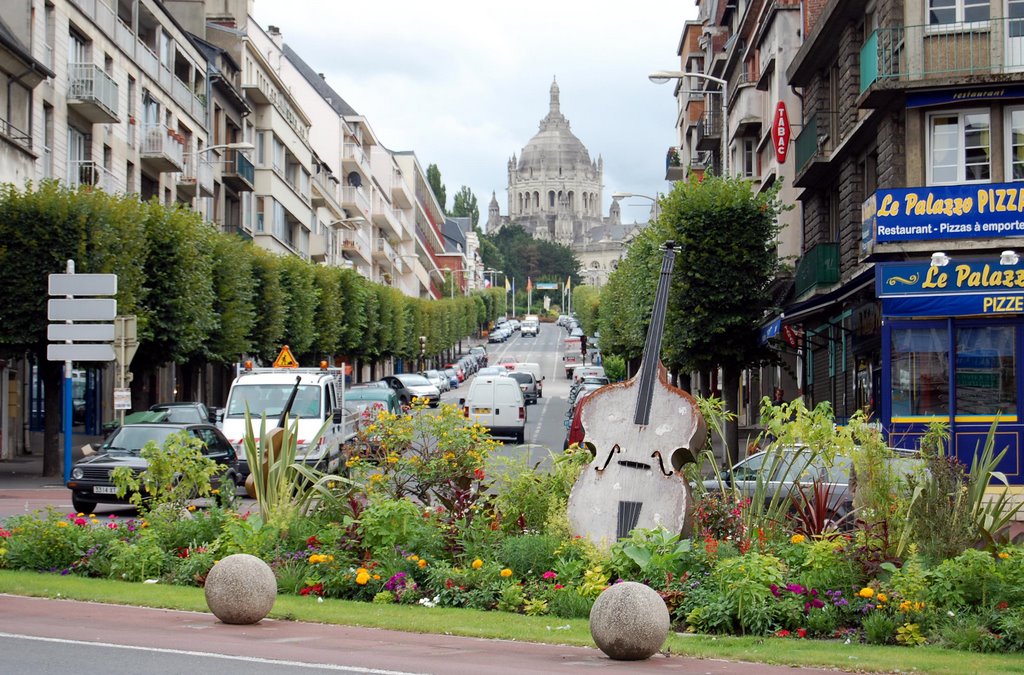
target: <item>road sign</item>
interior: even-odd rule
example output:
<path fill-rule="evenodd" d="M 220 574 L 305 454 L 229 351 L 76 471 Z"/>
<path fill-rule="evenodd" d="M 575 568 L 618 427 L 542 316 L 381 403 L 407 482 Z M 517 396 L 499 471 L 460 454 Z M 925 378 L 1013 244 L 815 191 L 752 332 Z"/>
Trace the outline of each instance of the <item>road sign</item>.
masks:
<path fill-rule="evenodd" d="M 49 324 L 47 333 L 48 341 L 64 341 L 109 342 L 115 339 L 114 324 Z"/>
<path fill-rule="evenodd" d="M 98 296 L 117 295 L 117 275 L 113 274 L 50 274 L 48 277 L 49 295 L 54 296 L 68 295 L 79 296 Z"/>
<path fill-rule="evenodd" d="M 48 304 L 48 321 L 113 321 L 117 313 L 116 300 L 111 298 L 75 298 L 73 299 L 49 299 Z"/>
<path fill-rule="evenodd" d="M 131 399 L 131 388 L 114 388 L 114 410 L 130 410 L 132 406 Z"/>
<path fill-rule="evenodd" d="M 284 345 L 273 365 L 274 368 L 298 368 L 299 364 L 292 354 L 288 346 Z"/>
<path fill-rule="evenodd" d="M 112 344 L 107 343 L 72 343 L 68 344 L 47 344 L 47 360 L 52 361 L 113 361 L 115 357 Z"/>

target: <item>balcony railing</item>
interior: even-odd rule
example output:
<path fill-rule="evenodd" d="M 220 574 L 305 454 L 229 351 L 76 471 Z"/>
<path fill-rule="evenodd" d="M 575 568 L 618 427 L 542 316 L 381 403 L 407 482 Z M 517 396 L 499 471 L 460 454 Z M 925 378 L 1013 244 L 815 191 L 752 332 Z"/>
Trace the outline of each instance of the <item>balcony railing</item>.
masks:
<path fill-rule="evenodd" d="M 354 161 L 368 173 L 371 171 L 370 162 L 361 146 L 355 143 L 344 143 L 343 148 L 343 159 Z"/>
<path fill-rule="evenodd" d="M 14 126 L 4 119 L 0 117 L 0 135 L 6 138 L 17 145 L 30 152 L 32 151 L 32 140 L 30 135 Z"/>
<path fill-rule="evenodd" d="M 118 84 L 97 65 L 85 63 L 73 63 L 68 65 L 68 93 L 69 105 L 76 106 L 89 121 L 96 123 L 108 123 L 118 121 Z"/>
<path fill-rule="evenodd" d="M 396 258 L 396 254 L 395 250 L 389 241 L 385 237 L 378 236 L 376 239 L 376 245 L 374 249 L 375 253 L 379 257 L 392 261 Z"/>
<path fill-rule="evenodd" d="M 109 193 L 119 192 L 118 186 L 112 173 L 98 163 L 91 160 L 70 160 L 68 164 L 68 172 L 67 183 L 72 188 L 77 188 L 81 186 L 90 186 L 101 189 Z"/>
<path fill-rule="evenodd" d="M 177 189 L 179 196 L 196 197 L 208 197 L 213 196 L 213 176 L 212 165 L 207 161 L 203 161 L 196 155 L 190 155 L 185 160 L 183 168 L 177 179 Z"/>
<path fill-rule="evenodd" d="M 344 231 L 338 234 L 342 237 L 342 250 L 356 253 L 361 257 L 363 261 L 369 262 L 372 258 L 370 250 L 370 244 L 368 239 L 361 229 L 352 231 Z"/>
<path fill-rule="evenodd" d="M 668 149 L 666 156 L 666 180 L 682 180 L 685 176 L 685 167 L 682 166 L 678 148 L 673 146 Z"/>
<path fill-rule="evenodd" d="M 703 112 L 697 126 L 697 148 L 703 150 L 711 150 L 718 149 L 721 142 L 721 137 L 722 115 L 716 110 Z"/>
<path fill-rule="evenodd" d="M 163 124 L 157 123 L 149 123 L 142 126 L 142 141 L 140 155 L 142 160 L 150 162 L 155 170 L 163 172 L 180 171 L 183 165 L 184 143 L 177 133 Z"/>
<path fill-rule="evenodd" d="M 223 179 L 226 184 L 237 192 L 245 192 L 252 191 L 254 187 L 254 165 L 240 150 L 227 149 L 224 162 Z"/>
<path fill-rule="evenodd" d="M 919 25 L 884 27 L 876 29 L 861 48 L 860 57 L 861 68 L 860 79 L 862 92 L 879 80 L 909 81 L 941 77 L 985 75 L 1024 71 L 1024 18 L 995 17 L 987 21 L 963 22 L 935 25 Z"/>
<path fill-rule="evenodd" d="M 360 210 L 364 217 L 368 217 L 371 213 L 370 202 L 362 189 L 352 186 L 343 186 L 341 191 L 342 193 L 342 207 L 354 206 Z"/>
<path fill-rule="evenodd" d="M 794 292 L 799 297 L 812 290 L 833 285 L 839 281 L 839 243 L 819 243 L 806 251 L 797 264 L 795 277 Z"/>
<path fill-rule="evenodd" d="M 838 111 L 811 111 L 803 124 L 803 129 L 794 141 L 795 167 L 797 172 L 803 170 L 815 156 L 825 157 L 836 147 L 838 142 Z"/>

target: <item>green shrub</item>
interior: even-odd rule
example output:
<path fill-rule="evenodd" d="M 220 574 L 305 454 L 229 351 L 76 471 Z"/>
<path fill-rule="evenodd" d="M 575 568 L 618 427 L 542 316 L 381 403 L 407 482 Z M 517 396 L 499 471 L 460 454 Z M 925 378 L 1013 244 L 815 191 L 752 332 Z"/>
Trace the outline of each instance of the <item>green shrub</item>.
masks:
<path fill-rule="evenodd" d="M 873 611 L 863 618 L 862 625 L 865 641 L 870 644 L 881 645 L 890 644 L 895 641 L 897 625 L 897 620 L 883 611 L 879 610 Z"/>
<path fill-rule="evenodd" d="M 151 440 L 140 450 L 140 455 L 147 463 L 146 469 L 137 475 L 131 467 L 121 466 L 114 469 L 110 476 L 120 497 L 127 495 L 132 504 L 150 510 L 169 505 L 175 508 L 183 508 L 192 498 L 210 496 L 212 478 L 225 468 L 203 453 L 204 443 L 184 430 L 169 435 L 161 447 Z"/>
<path fill-rule="evenodd" d="M 1006 609 L 999 612 L 995 622 L 995 628 L 1002 637 L 1002 646 L 1007 651 L 1024 651 L 1024 608 L 1018 607 L 1014 609 Z"/>
<path fill-rule="evenodd" d="M 665 579 L 667 574 L 678 576 L 686 572 L 693 573 L 702 567 L 703 558 L 694 554 L 692 540 L 673 534 L 662 528 L 653 529 L 635 528 L 628 537 L 617 542 L 612 546 L 610 553 L 611 558 L 610 566 L 613 573 L 621 579 L 645 582 L 659 582 Z"/>
<path fill-rule="evenodd" d="M 545 572 L 554 568 L 556 561 L 556 553 L 561 543 L 560 539 L 551 535 L 539 534 L 525 534 L 520 536 L 508 537 L 502 541 L 496 554 L 498 559 L 506 566 L 512 569 L 516 576 L 522 578 L 531 576 L 538 577 Z"/>
<path fill-rule="evenodd" d="M 441 540 L 439 532 L 425 519 L 422 508 L 407 498 L 395 499 L 383 496 L 373 496 L 361 514 L 359 529 L 364 547 L 375 555 L 390 555 L 397 549 L 428 558 L 433 558 L 440 554 Z"/>
<path fill-rule="evenodd" d="M 161 547 L 155 537 L 148 537 L 142 536 L 137 543 L 129 543 L 119 540 L 112 543 L 110 555 L 110 575 L 114 578 L 127 581 L 138 582 L 150 579 L 159 578 L 169 566 L 169 557 Z"/>
<path fill-rule="evenodd" d="M 588 618 L 595 599 L 584 597 L 573 589 L 569 588 L 555 589 L 547 596 L 549 613 L 560 618 L 577 618 L 581 619 Z"/>
<path fill-rule="evenodd" d="M 212 554 L 204 550 L 185 549 L 186 551 L 173 558 L 168 580 L 172 583 L 178 585 L 187 585 L 191 586 L 203 584 L 207 575 L 214 564 L 214 558 Z"/>
<path fill-rule="evenodd" d="M 943 562 L 930 572 L 929 602 L 939 607 L 987 607 L 991 602 L 991 592 L 998 584 L 995 559 L 990 553 L 969 548 L 956 557 Z"/>
<path fill-rule="evenodd" d="M 1002 650 L 1001 639 L 989 627 L 982 616 L 968 612 L 958 614 L 939 627 L 937 633 L 941 645 L 952 649 L 984 653 Z"/>
<path fill-rule="evenodd" d="M 625 361 L 621 356 L 609 354 L 603 357 L 602 365 L 609 380 L 613 382 L 620 381 L 625 379 L 626 373 Z"/>
<path fill-rule="evenodd" d="M 497 609 L 501 611 L 517 613 L 522 609 L 526 599 L 522 587 L 516 584 L 508 584 L 501 589 L 499 598 L 497 604 Z"/>
<path fill-rule="evenodd" d="M 805 556 L 801 566 L 797 570 L 799 583 L 807 588 L 826 589 L 835 589 L 848 587 L 856 582 L 857 574 L 853 562 L 845 555 L 843 541 L 838 539 L 819 539 L 800 545 L 805 551 Z"/>
<path fill-rule="evenodd" d="M 940 454 L 929 455 L 926 461 L 927 471 L 921 475 L 908 477 L 908 487 L 912 492 L 920 488 L 908 514 L 911 539 L 916 543 L 921 554 L 930 561 L 938 562 L 957 555 L 973 544 L 977 536 L 970 510 L 966 468 L 956 457 Z"/>
<path fill-rule="evenodd" d="M 736 621 L 743 633 L 764 634 L 771 632 L 774 620 L 773 612 L 774 598 L 772 586 L 777 587 L 783 585 L 783 565 L 779 559 L 774 556 L 754 552 L 720 561 L 711 574 L 711 578 L 723 596 L 732 607 Z"/>
<path fill-rule="evenodd" d="M 840 616 L 834 607 L 826 607 L 819 609 L 811 609 L 806 615 L 805 625 L 809 633 L 814 636 L 827 638 L 831 638 L 840 624 Z"/>

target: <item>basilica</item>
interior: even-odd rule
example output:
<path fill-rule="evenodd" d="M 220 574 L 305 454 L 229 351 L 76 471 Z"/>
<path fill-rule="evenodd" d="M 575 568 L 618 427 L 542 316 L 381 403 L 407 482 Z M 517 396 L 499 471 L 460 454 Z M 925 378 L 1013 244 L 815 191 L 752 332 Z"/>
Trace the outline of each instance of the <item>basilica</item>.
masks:
<path fill-rule="evenodd" d="M 550 87 L 549 112 L 540 122 L 538 131 L 522 150 L 518 158 L 514 154 L 508 162 L 507 216 L 500 215 L 500 208 L 494 192 L 489 205 L 486 232 L 495 232 L 508 224 L 518 224 L 534 238 L 553 242 L 570 247 L 581 261 L 581 275 L 586 283 L 601 286 L 625 254 L 625 242 L 637 225 L 622 225 L 619 204 L 613 201 L 608 216 L 602 215 L 603 159 L 592 160 L 586 147 L 571 131 L 569 122 L 560 110 L 559 89 L 556 80 Z"/>

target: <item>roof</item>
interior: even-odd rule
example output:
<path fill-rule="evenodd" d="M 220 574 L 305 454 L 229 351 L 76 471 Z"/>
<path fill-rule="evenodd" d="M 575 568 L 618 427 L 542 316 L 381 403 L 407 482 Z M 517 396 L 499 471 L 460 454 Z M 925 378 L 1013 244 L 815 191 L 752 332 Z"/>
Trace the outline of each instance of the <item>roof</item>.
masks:
<path fill-rule="evenodd" d="M 446 252 L 458 252 L 465 251 L 466 247 L 466 243 L 465 232 L 458 220 L 470 220 L 467 218 L 452 218 L 450 217 L 445 219 L 442 225 L 441 231 Z"/>
<path fill-rule="evenodd" d="M 19 40 L 14 32 L 0 16 L 0 45 L 7 49 L 39 75 L 43 77 L 55 77 L 55 73 L 31 55 L 31 51 Z"/>
<path fill-rule="evenodd" d="M 323 76 L 312 69 L 288 44 L 284 44 L 282 50 L 285 56 L 293 65 L 303 77 L 338 114 L 343 116 L 354 115 L 359 116 L 358 112 L 354 109 L 328 84 Z"/>
<path fill-rule="evenodd" d="M 532 167 L 537 168 L 544 166 L 567 167 L 592 163 L 585 145 L 571 132 L 569 122 L 560 111 L 559 89 L 557 82 L 553 82 L 550 89 L 549 113 L 540 121 L 539 130 L 523 149 L 519 157 L 518 170 Z"/>

